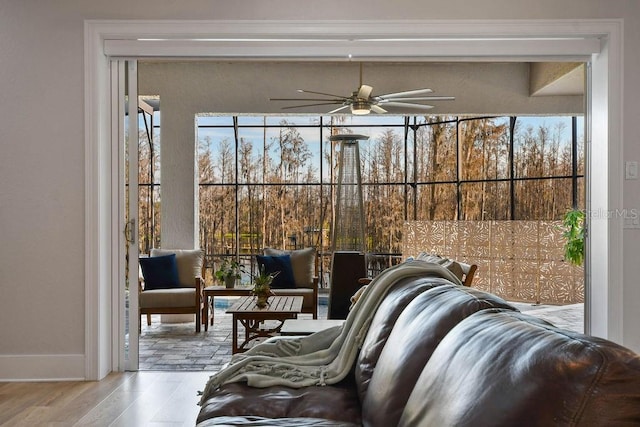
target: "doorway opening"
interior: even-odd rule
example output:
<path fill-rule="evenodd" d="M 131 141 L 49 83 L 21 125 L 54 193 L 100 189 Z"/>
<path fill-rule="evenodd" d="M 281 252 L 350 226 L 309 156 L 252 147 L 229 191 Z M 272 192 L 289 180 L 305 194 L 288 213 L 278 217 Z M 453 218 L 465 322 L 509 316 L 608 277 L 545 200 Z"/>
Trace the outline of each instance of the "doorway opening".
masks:
<path fill-rule="evenodd" d="M 111 143 L 108 121 L 98 113 L 108 101 L 108 83 L 102 66 L 108 58 L 122 55 L 145 56 L 145 52 L 144 29 L 124 23 L 89 22 L 87 26 L 86 60 L 86 99 L 87 170 L 91 171 L 87 177 L 87 246 L 86 263 L 87 303 L 86 366 L 87 378 L 102 378 L 109 371 L 122 369 L 113 358 L 111 348 L 115 341 L 106 339 L 110 329 L 104 325 L 110 321 L 111 304 L 98 296 L 111 288 L 110 272 L 112 239 L 119 231 L 113 228 L 109 209 L 112 192 L 102 183 L 111 181 L 104 176 L 110 169 L 111 157 L 99 155 L 108 150 Z M 603 50 L 597 54 L 587 53 L 573 46 L 566 49 L 566 56 L 592 55 L 592 81 L 588 105 L 605 106 L 595 111 L 588 128 L 591 132 L 589 149 L 599 156 L 589 156 L 588 168 L 597 168 L 605 173 L 608 179 L 588 183 L 587 207 L 605 212 L 611 209 L 621 209 L 621 189 L 614 185 L 610 177 L 620 166 L 621 141 L 619 137 L 621 130 L 621 79 L 612 77 L 621 74 L 621 36 L 620 23 L 602 22 L 549 22 L 543 25 L 511 27 L 504 38 L 535 35 L 539 37 L 562 34 L 603 40 Z M 588 256 L 595 261 L 587 273 L 587 279 L 599 287 L 588 287 L 588 331 L 620 342 L 622 335 L 621 225 L 603 219 L 591 218 L 590 237 L 600 243 L 597 247 L 588 246 Z M 482 40 L 486 48 L 478 50 L 472 44 L 452 49 L 452 55 L 462 58 L 479 55 L 519 58 L 518 52 L 511 51 L 502 43 Z M 222 31 L 235 36 L 243 32 L 256 32 L 255 22 L 250 29 L 230 23 L 202 23 L 201 33 L 218 34 Z M 458 22 L 448 26 L 445 33 L 481 36 L 494 34 L 495 28 L 488 32 L 486 26 Z M 154 34 L 163 33 L 168 41 L 173 35 L 190 34 L 194 31 L 189 22 L 170 29 L 159 30 L 158 23 L 154 23 Z M 190 56 L 197 56 L 194 49 L 176 51 L 174 47 L 168 46 L 164 49 L 154 49 L 158 57 L 184 56 L 186 51 Z M 382 37 L 391 39 L 406 33 L 406 27 L 389 24 Z M 281 24 L 265 22 L 261 33 L 281 36 Z M 398 53 L 382 42 L 376 53 L 369 49 L 369 55 L 388 57 Z M 529 49 L 530 55 L 549 55 L 550 43 L 541 43 L 536 49 Z M 416 27 L 415 32 L 419 37 L 422 28 L 429 28 L 444 35 L 441 22 L 434 26 L 425 23 Z M 422 52 L 426 59 L 433 50 L 425 43 L 424 49 L 413 50 Z M 311 45 L 305 56 L 312 57 L 320 53 Z M 309 37 L 303 26 L 296 29 L 300 38 Z M 287 45 L 269 51 L 275 55 L 282 55 Z M 371 32 L 380 35 L 380 24 L 371 25 Z M 325 33 L 333 33 L 335 24 L 321 30 Z M 559 43 L 554 39 L 553 46 L 557 55 Z M 246 44 L 240 44 L 239 48 L 250 52 Z M 214 45 L 208 55 L 215 55 L 216 50 Z M 349 27 L 345 24 L 344 34 L 349 33 Z M 529 45 L 537 43 L 530 38 Z M 254 46 L 254 55 L 259 55 Z M 301 51 L 297 48 L 289 53 Z"/>

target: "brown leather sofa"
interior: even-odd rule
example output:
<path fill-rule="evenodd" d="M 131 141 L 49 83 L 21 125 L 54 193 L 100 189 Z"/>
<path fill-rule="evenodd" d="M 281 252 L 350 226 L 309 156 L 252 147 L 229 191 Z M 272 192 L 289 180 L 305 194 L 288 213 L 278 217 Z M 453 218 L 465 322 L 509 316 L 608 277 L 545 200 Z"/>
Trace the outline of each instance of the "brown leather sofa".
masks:
<path fill-rule="evenodd" d="M 455 285 L 443 279 L 417 277 L 400 280 L 390 291 L 377 310 L 350 376 L 337 385 L 296 389 L 284 387 L 252 388 L 243 383 L 227 384 L 205 397 L 197 421 L 199 427 L 222 425 L 281 426 L 546 426 L 609 426 L 640 425 L 640 356 L 612 342 L 557 328 L 546 322 L 520 312 L 498 297 L 470 288 Z"/>

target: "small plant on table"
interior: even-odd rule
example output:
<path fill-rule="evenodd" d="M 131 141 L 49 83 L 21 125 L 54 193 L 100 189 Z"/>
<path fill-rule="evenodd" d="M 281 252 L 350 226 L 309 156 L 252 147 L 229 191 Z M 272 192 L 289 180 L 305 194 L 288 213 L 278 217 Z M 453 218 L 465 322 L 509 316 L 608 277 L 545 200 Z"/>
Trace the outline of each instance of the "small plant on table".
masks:
<path fill-rule="evenodd" d="M 263 267 L 259 267 L 258 274 L 253 277 L 253 286 L 251 291 L 253 295 L 257 297 L 256 305 L 261 308 L 267 306 L 268 298 L 274 294 L 270 286 L 274 279 L 280 272 L 267 273 Z"/>

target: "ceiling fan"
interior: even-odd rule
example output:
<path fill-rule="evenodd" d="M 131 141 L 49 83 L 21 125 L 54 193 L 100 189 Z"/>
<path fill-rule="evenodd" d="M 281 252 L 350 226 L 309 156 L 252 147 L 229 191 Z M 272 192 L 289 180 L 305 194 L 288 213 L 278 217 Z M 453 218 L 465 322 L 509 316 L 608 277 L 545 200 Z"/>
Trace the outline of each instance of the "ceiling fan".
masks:
<path fill-rule="evenodd" d="M 309 94 L 320 95 L 325 98 L 270 98 L 270 101 L 306 101 L 315 103 L 282 107 L 282 109 L 291 109 L 314 106 L 327 105 L 340 105 L 339 107 L 327 112 L 327 114 L 333 114 L 348 109 L 355 115 L 364 115 L 368 114 L 372 111 L 379 114 L 383 114 L 388 112 L 384 107 L 389 107 L 408 108 L 422 110 L 428 110 L 434 107 L 431 105 L 416 103 L 416 102 L 429 101 L 455 100 L 454 96 L 423 96 L 433 92 L 431 89 L 418 89 L 392 93 L 381 95 L 372 95 L 373 91 L 372 86 L 362 84 L 362 63 L 360 63 L 360 85 L 358 90 L 353 92 L 350 96 L 344 96 L 308 90 L 298 89 L 297 92 Z"/>

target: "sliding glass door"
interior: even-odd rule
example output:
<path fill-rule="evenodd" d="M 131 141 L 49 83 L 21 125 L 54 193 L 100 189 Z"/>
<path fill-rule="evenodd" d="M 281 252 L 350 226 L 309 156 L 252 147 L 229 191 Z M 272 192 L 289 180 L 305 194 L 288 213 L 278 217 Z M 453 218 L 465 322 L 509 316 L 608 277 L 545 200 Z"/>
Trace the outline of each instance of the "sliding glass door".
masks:
<path fill-rule="evenodd" d="M 137 61 L 111 60 L 112 131 L 113 163 L 118 168 L 117 181 L 112 183 L 118 190 L 118 197 L 112 208 L 116 229 L 121 231 L 117 236 L 117 244 L 113 245 L 114 277 L 118 277 L 118 286 L 114 286 L 112 297 L 117 303 L 113 306 L 118 308 L 118 313 L 113 313 L 112 326 L 118 333 L 114 334 L 113 351 L 114 371 L 138 370 L 138 334 L 140 318 L 138 314 L 138 191 L 138 151 L 139 143 L 138 118 Z"/>

